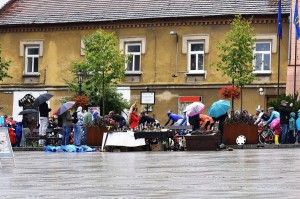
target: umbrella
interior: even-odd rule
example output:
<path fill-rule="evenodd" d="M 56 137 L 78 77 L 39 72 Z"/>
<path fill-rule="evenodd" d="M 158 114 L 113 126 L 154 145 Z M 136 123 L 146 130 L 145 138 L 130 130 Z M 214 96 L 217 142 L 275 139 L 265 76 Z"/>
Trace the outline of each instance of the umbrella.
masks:
<path fill-rule="evenodd" d="M 214 102 L 210 108 L 209 107 L 208 112 L 209 116 L 216 118 L 225 114 L 231 106 L 229 100 L 219 100 L 215 102 Z"/>
<path fill-rule="evenodd" d="M 49 100 L 49 99 L 53 97 L 53 95 L 48 93 L 43 93 L 45 94 L 42 94 L 35 99 L 34 104 L 35 106 L 39 106 L 43 103 Z"/>
<path fill-rule="evenodd" d="M 75 103 L 75 101 L 70 101 L 68 102 L 67 102 L 60 106 L 60 107 L 57 111 L 57 115 L 61 115 L 65 112 L 71 108 L 72 108 L 72 107 Z"/>
<path fill-rule="evenodd" d="M 14 120 L 9 118 L 5 118 L 5 124 L 9 124 L 14 125 L 16 124 L 16 120 L 15 122 Z"/>
<path fill-rule="evenodd" d="M 26 109 L 22 111 L 17 115 L 21 115 L 28 114 L 35 113 L 39 112 L 35 109 Z"/>
<path fill-rule="evenodd" d="M 193 103 L 187 106 L 186 108 L 186 112 L 187 116 L 194 116 L 198 114 L 202 113 L 203 109 L 204 111 L 205 105 L 203 103 L 199 102 L 193 102 Z"/>

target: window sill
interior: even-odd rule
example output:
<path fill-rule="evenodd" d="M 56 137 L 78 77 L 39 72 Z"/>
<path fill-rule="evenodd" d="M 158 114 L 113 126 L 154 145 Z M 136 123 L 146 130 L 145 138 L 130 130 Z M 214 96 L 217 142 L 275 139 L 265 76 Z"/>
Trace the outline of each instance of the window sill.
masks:
<path fill-rule="evenodd" d="M 125 76 L 139 76 L 143 74 L 142 72 L 125 72 Z"/>
<path fill-rule="evenodd" d="M 207 71 L 202 71 L 204 72 L 192 73 L 185 73 L 186 78 L 186 82 L 190 83 L 195 82 L 202 82 L 206 80 L 207 75 Z"/>
<path fill-rule="evenodd" d="M 271 76 L 272 72 L 271 71 L 267 71 L 265 72 L 253 72 L 254 75 L 259 76 Z"/>
<path fill-rule="evenodd" d="M 40 75 L 40 73 L 25 73 L 24 72 L 23 77 L 39 77 Z"/>
<path fill-rule="evenodd" d="M 186 76 L 200 76 L 198 75 L 202 76 L 200 75 L 206 75 L 207 73 L 207 71 L 202 71 L 204 72 L 190 73 L 185 73 Z"/>

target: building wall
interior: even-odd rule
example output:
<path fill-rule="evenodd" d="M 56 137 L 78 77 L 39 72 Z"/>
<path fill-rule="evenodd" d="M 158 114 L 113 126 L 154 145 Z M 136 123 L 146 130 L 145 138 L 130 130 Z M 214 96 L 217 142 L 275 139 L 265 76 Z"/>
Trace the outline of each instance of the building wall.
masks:
<path fill-rule="evenodd" d="M 146 27 L 118 28 L 113 26 L 104 30 L 108 32 L 114 32 L 118 38 L 135 37 L 146 37 L 146 52 L 142 56 L 142 74 L 138 82 L 126 81 L 120 83 L 121 87 L 131 86 L 131 102 L 139 101 L 139 95 L 140 91 L 144 91 L 147 87 L 156 91 L 157 100 L 152 112 L 161 120 L 165 119 L 165 112 L 170 109 L 177 113 L 178 109 L 178 96 L 200 95 L 208 108 L 213 102 L 219 99 L 218 92 L 223 85 L 231 82 L 231 79 L 222 75 L 222 71 L 218 71 L 213 67 L 209 65 L 217 59 L 216 41 L 224 42 L 225 33 L 231 29 L 227 19 L 224 19 L 224 23 L 221 22 L 204 25 L 184 25 L 183 21 L 176 26 L 160 25 L 156 23 L 151 26 Z M 53 111 L 59 107 L 61 98 L 72 95 L 65 85 L 65 79 L 69 80 L 73 78 L 70 71 L 73 61 L 81 61 L 85 59 L 81 54 L 81 40 L 83 36 L 93 33 L 97 29 L 82 29 L 78 27 L 72 30 L 58 29 L 42 31 L 24 31 L 3 31 L 0 34 L 0 42 L 2 45 L 2 55 L 5 60 L 12 60 L 12 64 L 9 68 L 9 74 L 13 76 L 13 79 L 5 79 L 1 84 L 0 91 L 14 91 L 18 90 L 27 91 L 36 90 L 43 91 L 47 91 L 55 95 L 51 101 L 51 107 Z M 207 76 L 201 75 L 193 81 L 187 82 L 187 77 L 185 74 L 187 70 L 187 54 L 182 54 L 182 39 L 184 35 L 200 35 L 209 35 L 209 52 L 205 54 L 205 69 L 207 72 Z M 262 105 L 262 101 L 265 101 L 265 96 L 260 96 L 258 92 L 259 87 L 263 87 L 271 93 L 275 94 L 277 86 L 277 53 L 272 53 L 272 74 L 265 76 L 257 76 L 252 86 L 246 87 L 243 93 L 244 95 L 243 107 L 254 113 L 256 105 Z M 43 40 L 43 55 L 40 59 L 39 77 L 32 83 L 28 78 L 23 76 L 24 66 L 24 57 L 20 55 L 20 41 Z M 269 20 L 257 20 L 253 25 L 256 34 L 268 35 L 277 33 L 277 26 L 276 21 L 268 19 Z M 283 35 L 281 55 L 281 65 L 287 66 L 288 48 L 288 31 L 289 25 L 286 19 L 283 25 Z M 176 38 L 172 35 L 170 35 L 170 31 L 176 31 L 178 35 L 178 77 L 171 76 L 176 72 Z M 0 113 L 12 115 L 12 103 L 0 101 L 4 109 Z M 281 92 L 284 92 L 286 77 L 286 67 L 282 67 L 280 74 Z M 0 99 L 8 95 L 0 92 Z M 239 100 L 234 107 L 239 108 Z"/>

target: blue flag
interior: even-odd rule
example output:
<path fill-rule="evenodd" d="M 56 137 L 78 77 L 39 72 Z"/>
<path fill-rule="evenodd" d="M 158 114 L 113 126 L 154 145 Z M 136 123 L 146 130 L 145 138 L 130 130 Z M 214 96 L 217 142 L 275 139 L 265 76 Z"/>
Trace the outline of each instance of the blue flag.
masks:
<path fill-rule="evenodd" d="M 298 0 L 296 0 L 295 8 L 294 13 L 294 21 L 296 33 L 296 39 L 298 40 L 300 37 L 300 31 L 299 22 L 298 7 Z"/>
<path fill-rule="evenodd" d="M 282 24 L 281 9 L 281 0 L 279 0 L 278 3 L 278 21 L 277 19 L 278 27 L 278 35 L 281 40 L 282 38 Z"/>

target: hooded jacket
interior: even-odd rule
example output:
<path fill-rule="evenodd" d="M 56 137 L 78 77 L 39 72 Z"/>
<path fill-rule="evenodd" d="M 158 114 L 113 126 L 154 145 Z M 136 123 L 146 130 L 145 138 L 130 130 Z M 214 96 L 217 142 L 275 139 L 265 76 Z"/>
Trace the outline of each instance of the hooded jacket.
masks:
<path fill-rule="evenodd" d="M 295 119 L 295 113 L 293 112 L 290 113 L 289 126 L 289 130 L 292 131 L 290 130 L 294 131 L 296 127 L 295 124 L 296 120 Z"/>
<path fill-rule="evenodd" d="M 299 132 L 300 130 L 300 112 L 298 112 L 298 117 L 296 121 L 296 128 Z"/>

